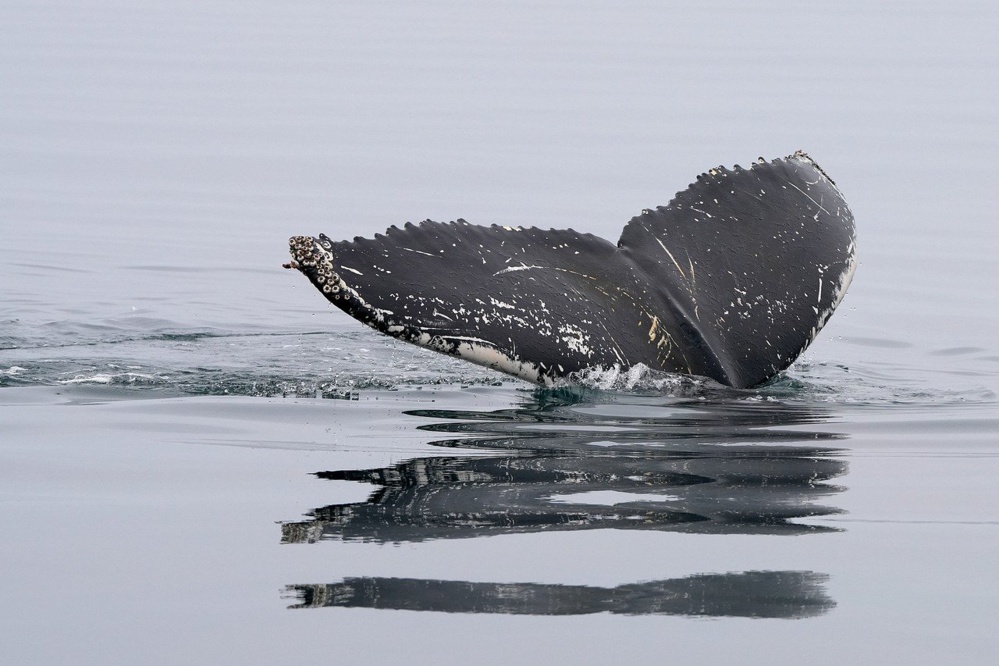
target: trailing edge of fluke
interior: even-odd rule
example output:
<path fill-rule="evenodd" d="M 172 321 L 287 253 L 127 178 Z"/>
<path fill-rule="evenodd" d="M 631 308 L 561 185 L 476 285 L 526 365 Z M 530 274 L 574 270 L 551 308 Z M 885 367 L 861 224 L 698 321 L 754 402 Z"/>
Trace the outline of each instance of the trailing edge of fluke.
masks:
<path fill-rule="evenodd" d="M 588 368 L 628 368 L 642 363 L 653 370 L 704 376 L 738 389 L 761 384 L 789 366 L 815 338 L 845 294 L 856 267 L 854 218 L 837 186 L 807 154 L 800 151 L 784 159 L 757 162 L 749 168 L 712 168 L 665 206 L 643 211 L 626 225 L 618 243 L 570 230 L 471 225 L 467 221 L 410 223 L 374 237 L 335 242 L 323 235 L 290 238 L 292 261 L 285 267 L 299 269 L 338 308 L 382 333 L 546 385 Z"/>

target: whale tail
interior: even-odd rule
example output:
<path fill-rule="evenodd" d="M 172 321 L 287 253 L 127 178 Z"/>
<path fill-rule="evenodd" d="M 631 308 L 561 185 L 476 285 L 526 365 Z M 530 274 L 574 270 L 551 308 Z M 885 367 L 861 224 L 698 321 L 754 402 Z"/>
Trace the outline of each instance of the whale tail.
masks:
<path fill-rule="evenodd" d="M 466 222 L 408 224 L 368 239 L 334 242 L 325 237 L 296 236 L 289 240 L 293 263 L 335 306 L 383 333 L 546 385 L 585 368 L 645 365 L 656 370 L 705 376 L 738 388 L 759 385 L 789 366 L 816 336 L 844 295 L 856 268 L 854 219 L 838 187 L 804 152 L 786 158 L 755 163 L 749 168 L 712 168 L 664 207 L 644 211 L 627 224 L 617 245 L 592 235 L 566 230 L 472 225 Z"/>

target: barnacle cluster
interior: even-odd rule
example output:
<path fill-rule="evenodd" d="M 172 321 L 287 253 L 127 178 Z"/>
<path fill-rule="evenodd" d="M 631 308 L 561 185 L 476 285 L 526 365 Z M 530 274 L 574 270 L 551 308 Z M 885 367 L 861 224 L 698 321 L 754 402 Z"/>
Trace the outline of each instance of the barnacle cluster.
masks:
<path fill-rule="evenodd" d="M 295 236 L 289 239 L 289 246 L 293 261 L 285 265 L 286 268 L 294 268 L 306 275 L 315 286 L 319 289 L 331 300 L 349 299 L 349 295 L 341 278 L 334 270 L 333 265 L 332 243 L 323 235 L 318 239 L 308 236 Z"/>

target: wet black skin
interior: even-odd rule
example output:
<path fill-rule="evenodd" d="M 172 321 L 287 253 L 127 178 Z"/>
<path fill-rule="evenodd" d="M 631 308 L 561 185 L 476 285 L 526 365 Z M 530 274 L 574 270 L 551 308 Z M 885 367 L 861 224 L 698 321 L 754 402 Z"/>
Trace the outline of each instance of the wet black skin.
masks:
<path fill-rule="evenodd" d="M 465 222 L 408 224 L 368 239 L 334 242 L 325 237 L 293 237 L 291 267 L 299 269 L 340 309 L 381 332 L 545 384 L 587 368 L 644 365 L 655 370 L 703 376 L 736 388 L 758 386 L 789 366 L 812 341 L 848 287 L 854 269 L 855 233 L 853 215 L 833 181 L 804 153 L 756 164 L 749 168 L 712 169 L 662 207 L 644 211 L 627 223 L 618 243 L 570 230 L 476 226 Z"/>

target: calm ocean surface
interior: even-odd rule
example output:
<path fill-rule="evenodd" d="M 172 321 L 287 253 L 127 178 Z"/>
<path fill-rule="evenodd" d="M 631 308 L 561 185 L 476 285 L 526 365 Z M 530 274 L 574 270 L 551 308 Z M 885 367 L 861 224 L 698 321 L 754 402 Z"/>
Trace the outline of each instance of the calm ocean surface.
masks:
<path fill-rule="evenodd" d="M 9 2 L 0 9 L 0 663 L 272 663 L 322 659 L 348 663 L 996 663 L 999 619 L 999 218 L 999 86 L 998 5 L 989 2 L 687 3 L 517 2 L 513 3 Z M 615 240 L 634 213 L 665 203 L 707 168 L 785 155 L 806 149 L 838 183 L 857 217 L 860 266 L 848 296 L 816 342 L 789 371 L 759 390 L 723 390 L 689 378 L 623 377 L 549 391 L 379 336 L 335 310 L 296 272 L 282 270 L 290 235 L 368 236 L 405 221 L 466 219 L 474 223 L 573 228 Z"/>

